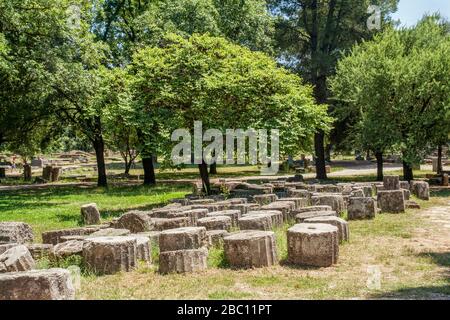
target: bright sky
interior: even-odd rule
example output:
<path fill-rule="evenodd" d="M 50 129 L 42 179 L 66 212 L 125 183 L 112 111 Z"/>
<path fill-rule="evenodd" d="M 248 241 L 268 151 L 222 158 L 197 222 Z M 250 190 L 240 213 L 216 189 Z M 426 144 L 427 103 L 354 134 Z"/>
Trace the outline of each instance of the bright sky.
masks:
<path fill-rule="evenodd" d="M 398 11 L 393 15 L 393 19 L 401 21 L 401 25 L 412 26 L 416 24 L 418 20 L 420 20 L 425 13 L 433 13 L 439 10 L 440 14 L 450 20 L 450 0 L 400 0 L 398 7 Z"/>

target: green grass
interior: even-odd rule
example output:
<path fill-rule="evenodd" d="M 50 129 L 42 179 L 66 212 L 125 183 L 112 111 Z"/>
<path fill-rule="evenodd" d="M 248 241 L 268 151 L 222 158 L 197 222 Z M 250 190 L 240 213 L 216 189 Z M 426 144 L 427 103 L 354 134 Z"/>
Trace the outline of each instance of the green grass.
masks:
<path fill-rule="evenodd" d="M 0 221 L 20 221 L 29 223 L 32 227 L 38 242 L 43 231 L 80 226 L 80 208 L 83 204 L 96 203 L 101 213 L 102 219 L 107 221 L 131 209 L 150 209 L 158 205 L 166 203 L 171 199 L 181 197 L 190 192 L 191 188 L 185 185 L 160 185 L 155 187 L 134 186 L 130 187 L 90 188 L 76 188 L 72 187 L 58 188 L 50 188 L 43 190 L 12 191 L 2 192 L 0 199 Z"/>

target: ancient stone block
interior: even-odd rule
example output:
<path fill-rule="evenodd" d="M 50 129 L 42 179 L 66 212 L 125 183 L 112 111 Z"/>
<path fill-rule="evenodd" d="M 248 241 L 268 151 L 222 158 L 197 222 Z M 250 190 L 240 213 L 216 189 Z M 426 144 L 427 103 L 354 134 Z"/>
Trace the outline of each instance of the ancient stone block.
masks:
<path fill-rule="evenodd" d="M 287 233 L 288 249 L 288 259 L 291 264 L 319 267 L 328 267 L 336 263 L 337 263 L 339 252 L 338 229 L 337 227 L 327 224 L 311 223 L 301 223 L 290 228 Z"/>
<path fill-rule="evenodd" d="M 54 246 L 52 252 L 51 257 L 54 259 L 62 259 L 75 255 L 83 256 L 82 255 L 84 241 L 75 240 L 71 240 L 71 241 L 62 242 Z"/>
<path fill-rule="evenodd" d="M 122 236 L 120 237 L 102 237 L 87 239 L 83 247 L 83 258 L 86 265 L 94 271 L 103 274 L 113 274 L 122 271 L 130 271 L 135 268 L 137 261 L 137 242 L 134 237 Z"/>
<path fill-rule="evenodd" d="M 189 227 L 191 224 L 191 218 L 189 217 L 179 217 L 177 218 L 152 218 L 152 222 L 154 223 L 154 229 L 158 231 L 161 231 L 171 229 L 186 227 Z"/>
<path fill-rule="evenodd" d="M 349 240 L 349 228 L 348 223 L 344 220 L 338 217 L 332 216 L 321 216 L 323 217 L 319 217 L 309 218 L 304 221 L 306 223 L 318 223 L 329 224 L 334 226 L 338 228 L 338 238 L 340 243 L 344 242 Z"/>
<path fill-rule="evenodd" d="M 75 297 L 75 292 L 70 275 L 70 272 L 64 269 L 50 269 L 46 270 L 34 270 L 23 272 L 8 273 L 0 275 L 0 300 L 73 300 Z"/>
<path fill-rule="evenodd" d="M 28 224 L 21 222 L 0 222 L 0 243 L 16 243 L 21 244 L 25 243 L 32 242 L 34 238 L 32 228 Z"/>
<path fill-rule="evenodd" d="M 410 190 L 402 189 L 401 190 L 403 191 L 404 197 L 405 200 L 409 200 L 410 198 Z"/>
<path fill-rule="evenodd" d="M 295 203 L 294 210 L 295 210 L 308 206 L 309 202 L 310 201 L 306 198 L 281 198 L 275 201 L 278 202 L 289 202 L 291 201 Z"/>
<path fill-rule="evenodd" d="M 152 262 L 151 249 L 151 242 L 149 238 L 150 237 L 134 234 L 133 234 L 128 237 L 132 237 L 136 239 L 136 256 L 137 260 L 144 261 L 150 263 Z"/>
<path fill-rule="evenodd" d="M 288 221 L 288 220 L 293 218 L 292 213 L 294 211 L 295 203 L 291 201 L 285 201 L 283 202 L 274 202 L 267 205 L 262 206 L 259 210 L 266 211 L 274 211 L 272 210 L 280 211 L 283 213 L 283 217 L 284 221 Z"/>
<path fill-rule="evenodd" d="M 378 206 L 381 210 L 381 212 L 390 213 L 400 213 L 405 211 L 405 204 L 404 195 L 402 190 L 387 190 L 385 191 L 379 191 L 377 195 L 377 200 Z"/>
<path fill-rule="evenodd" d="M 81 209 L 81 214 L 84 224 L 89 225 L 95 225 L 100 223 L 100 213 L 95 203 L 90 203 L 92 204 L 87 204 L 82 206 Z"/>
<path fill-rule="evenodd" d="M 35 262 L 26 246 L 24 245 L 17 245 L 7 250 L 0 255 L 0 273 L 15 272 L 31 270 L 35 267 Z"/>
<path fill-rule="evenodd" d="M 228 235 L 229 235 L 228 231 L 224 230 L 207 230 L 206 233 L 208 245 L 208 247 L 217 246 L 223 244 L 223 238 Z"/>
<path fill-rule="evenodd" d="M 238 225 L 238 221 L 241 217 L 241 211 L 239 210 L 221 210 L 223 211 L 212 212 L 207 214 L 207 217 L 226 216 L 231 218 L 232 226 L 235 227 Z"/>
<path fill-rule="evenodd" d="M 355 189 L 350 193 L 349 197 L 365 197 L 363 189 Z"/>
<path fill-rule="evenodd" d="M 134 234 L 132 236 L 136 235 L 137 236 L 143 236 L 147 237 L 150 241 L 151 245 L 154 245 L 159 246 L 159 236 L 160 238 L 161 231 L 148 231 L 150 232 L 146 232 Z"/>
<path fill-rule="evenodd" d="M 343 196 L 341 195 L 332 195 L 330 194 L 328 195 L 313 196 L 311 199 L 311 202 L 313 206 L 323 205 L 327 205 L 332 207 L 332 210 L 337 212 L 339 216 L 341 214 L 345 211 L 346 208 Z"/>
<path fill-rule="evenodd" d="M 410 183 L 407 181 L 400 181 L 400 188 L 403 189 L 410 190 Z"/>
<path fill-rule="evenodd" d="M 239 228 L 242 230 L 259 230 L 268 231 L 272 229 L 272 220 L 271 215 L 260 213 L 262 214 L 255 214 L 247 215 L 239 219 Z"/>
<path fill-rule="evenodd" d="M 301 213 L 315 211 L 333 211 L 331 206 L 323 205 L 321 206 L 312 206 L 301 208 L 294 211 L 297 213 Z"/>
<path fill-rule="evenodd" d="M 289 197 L 304 198 L 309 199 L 310 197 L 310 192 L 306 190 L 296 189 L 290 188 L 288 191 L 288 195 Z"/>
<path fill-rule="evenodd" d="M 423 181 L 411 181 L 411 191 L 413 195 L 422 200 L 429 200 L 430 196 L 429 185 L 427 182 Z"/>
<path fill-rule="evenodd" d="M 90 235 L 100 230 L 100 227 L 99 227 L 89 226 L 91 227 L 78 228 L 64 229 L 60 230 L 56 230 L 44 232 L 42 234 L 43 243 L 47 244 L 51 244 L 55 245 L 59 243 L 62 236 L 85 235 Z"/>
<path fill-rule="evenodd" d="M 163 274 L 174 273 L 189 273 L 202 271 L 207 269 L 207 260 L 208 252 L 206 248 L 199 249 L 185 250 L 171 251 L 161 252 L 159 258 L 159 272 Z"/>
<path fill-rule="evenodd" d="M 154 228 L 154 224 L 153 219 L 144 213 L 132 212 L 128 212 L 121 216 L 118 220 L 116 226 L 119 229 L 128 229 L 132 233 L 136 233 L 150 231 Z"/>
<path fill-rule="evenodd" d="M 9 243 L 5 244 L 0 244 L 0 255 L 4 253 L 6 251 L 14 247 L 20 245 L 17 243 Z"/>
<path fill-rule="evenodd" d="M 400 188 L 400 181 L 399 176 L 393 176 L 385 175 L 383 178 L 383 182 L 384 190 L 399 190 Z"/>
<path fill-rule="evenodd" d="M 88 238 L 107 237 L 111 237 L 126 236 L 131 234 L 129 233 L 131 233 L 129 229 L 105 228 L 107 229 L 102 229 L 93 233 L 88 236 Z"/>
<path fill-rule="evenodd" d="M 275 265 L 278 261 L 274 233 L 270 231 L 247 230 L 235 233 L 225 237 L 224 240 L 224 249 L 226 258 L 231 267 L 236 268 L 255 268 Z"/>
<path fill-rule="evenodd" d="M 33 259 L 37 260 L 45 257 L 49 257 L 53 249 L 53 245 L 49 244 L 28 244 L 26 245 L 29 251 L 33 258 Z"/>
<path fill-rule="evenodd" d="M 225 230 L 229 231 L 230 230 L 232 226 L 232 222 L 230 217 L 222 216 L 218 216 L 216 217 L 209 217 L 203 218 L 198 220 L 197 225 L 197 226 L 201 227 L 202 226 L 206 228 L 208 230 Z"/>
<path fill-rule="evenodd" d="M 222 207 L 213 203 L 211 204 L 193 205 L 190 207 L 193 209 L 208 209 L 209 212 L 219 211 L 221 208 Z"/>
<path fill-rule="evenodd" d="M 371 219 L 375 217 L 376 211 L 376 202 L 373 198 L 359 197 L 349 198 L 348 211 L 348 219 L 350 220 L 367 219 Z"/>
<path fill-rule="evenodd" d="M 59 180 L 62 172 L 62 168 L 60 167 L 52 167 L 51 177 L 51 181 L 54 182 L 60 181 Z"/>
<path fill-rule="evenodd" d="M 282 226 L 284 222 L 284 218 L 282 213 L 281 211 L 273 210 L 259 210 L 255 211 L 248 211 L 250 212 L 246 215 L 262 214 L 266 214 L 270 216 L 272 221 L 272 227 L 278 227 Z"/>
<path fill-rule="evenodd" d="M 334 211 L 311 211 L 309 212 L 305 212 L 299 213 L 295 215 L 295 219 L 296 223 L 300 223 L 305 222 L 303 221 L 310 218 L 319 217 L 328 217 L 332 216 L 336 217 L 337 215 L 338 214 Z"/>
<path fill-rule="evenodd" d="M 262 205 L 266 205 L 276 201 L 277 197 L 275 194 L 264 194 L 260 195 L 257 195 L 253 196 L 253 198 L 254 202 L 255 202 L 262 206 Z"/>
<path fill-rule="evenodd" d="M 174 251 L 192 249 L 198 249 L 207 245 L 206 227 L 186 227 L 184 228 L 180 228 L 162 231 L 159 238 L 159 244 L 160 252 L 170 251 Z"/>

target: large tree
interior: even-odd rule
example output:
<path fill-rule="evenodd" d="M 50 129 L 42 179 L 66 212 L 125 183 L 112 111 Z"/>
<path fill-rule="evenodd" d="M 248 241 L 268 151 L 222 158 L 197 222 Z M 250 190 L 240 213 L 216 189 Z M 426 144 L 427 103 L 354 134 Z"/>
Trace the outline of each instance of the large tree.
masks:
<path fill-rule="evenodd" d="M 327 78 L 334 74 L 337 61 L 343 51 L 352 47 L 355 43 L 372 37 L 377 30 L 369 30 L 367 23 L 369 16 L 368 9 L 370 5 L 378 5 L 384 18 L 384 25 L 389 21 L 389 13 L 395 11 L 398 0 L 381 0 L 375 1 L 365 0 L 359 1 L 337 0 L 270 0 L 269 2 L 272 12 L 278 17 L 277 26 L 277 44 L 281 61 L 299 73 L 306 80 L 314 86 L 314 95 L 318 104 L 329 104 L 329 93 L 327 89 Z M 327 178 L 325 167 L 324 131 L 319 130 L 315 136 L 315 153 L 317 178 L 322 179 Z"/>
<path fill-rule="evenodd" d="M 130 71 L 135 79 L 134 87 L 136 99 L 148 113 L 157 115 L 162 118 L 167 114 L 171 115 L 170 122 L 158 121 L 158 126 L 165 126 L 168 131 L 179 128 L 194 129 L 194 121 L 202 121 L 205 129 L 213 128 L 218 129 L 224 134 L 226 129 L 280 129 L 280 154 L 284 155 L 309 150 L 314 132 L 319 129 L 327 131 L 331 120 L 327 115 L 326 107 L 316 105 L 313 101 L 311 88 L 302 84 L 301 79 L 283 68 L 279 68 L 273 59 L 262 53 L 256 53 L 222 39 L 208 36 L 192 36 L 187 40 L 179 36 L 172 35 L 163 39 L 161 47 L 144 48 L 135 55 Z M 204 161 L 199 166 L 206 194 L 210 192 L 208 172 Z"/>
<path fill-rule="evenodd" d="M 363 144 L 374 151 L 381 153 L 389 147 L 402 152 L 404 167 L 404 180 L 413 180 L 412 165 L 417 164 L 429 151 L 448 139 L 449 125 L 448 113 L 450 106 L 450 42 L 448 24 L 436 16 L 426 17 L 413 28 L 395 29 L 391 28 L 369 41 L 355 47 L 347 57 L 339 62 L 336 75 L 331 82 L 331 88 L 336 97 L 346 102 L 349 109 L 358 110 L 360 117 L 360 123 L 356 130 Z"/>

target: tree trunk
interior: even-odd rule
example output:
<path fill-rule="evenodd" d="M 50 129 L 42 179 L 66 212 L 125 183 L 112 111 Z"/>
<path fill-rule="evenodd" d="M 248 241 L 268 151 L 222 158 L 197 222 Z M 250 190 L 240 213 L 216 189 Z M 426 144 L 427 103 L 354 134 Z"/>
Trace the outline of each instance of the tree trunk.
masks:
<path fill-rule="evenodd" d="M 98 181 L 97 185 L 100 187 L 107 187 L 107 181 L 106 168 L 104 155 L 104 151 L 105 149 L 103 137 L 101 135 L 97 135 L 94 139 L 93 144 L 94 150 L 95 148 L 97 166 L 98 176 Z"/>
<path fill-rule="evenodd" d="M 203 161 L 201 162 L 203 163 L 198 165 L 200 174 L 202 180 L 203 190 L 206 195 L 210 195 L 211 193 L 210 183 L 209 179 L 208 166 L 205 161 Z"/>
<path fill-rule="evenodd" d="M 319 132 L 315 134 L 315 147 L 316 169 L 316 178 L 322 180 L 323 180 L 327 179 L 326 168 L 325 156 L 324 143 L 324 133 L 321 129 Z"/>
<path fill-rule="evenodd" d="M 210 165 L 210 172 L 208 173 L 213 174 L 217 174 L 217 165 L 218 164 L 214 163 Z"/>
<path fill-rule="evenodd" d="M 407 163 L 404 160 L 403 162 L 403 168 L 404 180 L 406 181 L 410 181 L 414 180 L 413 170 L 412 166 Z"/>
<path fill-rule="evenodd" d="M 438 159 L 437 170 L 437 174 L 441 174 L 443 170 L 442 163 L 442 147 L 443 146 L 439 145 L 438 150 Z"/>
<path fill-rule="evenodd" d="M 377 181 L 383 181 L 384 176 L 383 173 L 383 153 L 381 152 L 376 152 L 375 155 L 377 162 Z"/>
<path fill-rule="evenodd" d="M 125 161 L 125 173 L 123 173 L 127 176 L 128 176 L 131 168 L 132 162 L 130 161 Z"/>
<path fill-rule="evenodd" d="M 142 160 L 144 172 L 144 185 L 156 185 L 156 180 L 155 171 L 153 163 L 153 157 L 151 156 L 149 157 L 143 157 Z"/>
<path fill-rule="evenodd" d="M 329 162 L 331 162 L 331 154 L 332 146 L 333 145 L 329 144 L 326 146 L 325 153 L 325 160 Z"/>

